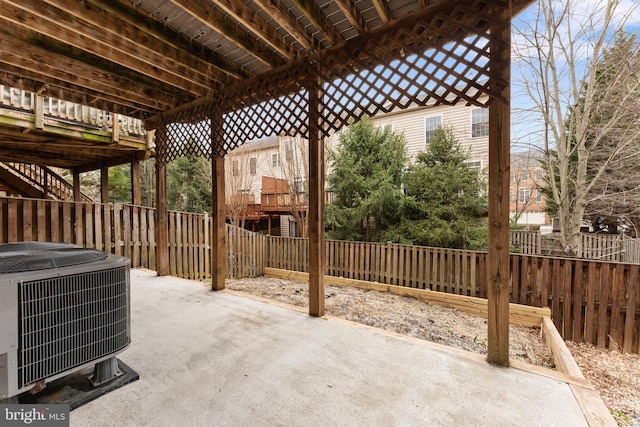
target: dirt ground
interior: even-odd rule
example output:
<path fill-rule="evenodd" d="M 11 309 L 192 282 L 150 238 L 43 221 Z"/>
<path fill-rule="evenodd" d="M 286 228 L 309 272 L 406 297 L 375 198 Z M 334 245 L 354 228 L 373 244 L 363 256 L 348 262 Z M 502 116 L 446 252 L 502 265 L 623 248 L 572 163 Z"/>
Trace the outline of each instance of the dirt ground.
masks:
<path fill-rule="evenodd" d="M 379 328 L 482 354 L 487 353 L 487 323 L 485 319 L 448 308 L 422 302 L 412 298 L 393 294 L 347 287 L 327 286 L 325 305 L 327 314 Z M 607 351 L 583 344 L 568 343 L 569 348 L 585 375 L 596 387 L 619 424 L 623 426 L 640 427 L 640 360 L 639 356 Z M 308 302 L 308 284 L 275 278 L 262 277 L 254 279 L 227 280 L 226 284 L 229 289 L 240 291 L 292 305 L 304 307 Z M 553 369 L 553 360 L 541 336 L 540 329 L 510 326 L 510 358 Z"/>

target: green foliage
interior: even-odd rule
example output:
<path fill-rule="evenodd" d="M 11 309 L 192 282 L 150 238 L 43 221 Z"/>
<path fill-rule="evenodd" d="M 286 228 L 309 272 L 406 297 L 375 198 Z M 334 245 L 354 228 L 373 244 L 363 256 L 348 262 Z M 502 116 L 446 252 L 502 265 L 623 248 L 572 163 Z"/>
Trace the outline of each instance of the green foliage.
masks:
<path fill-rule="evenodd" d="M 108 177 L 109 187 L 108 191 L 109 195 L 109 201 L 115 203 L 131 203 L 131 175 L 129 166 L 120 165 L 111 167 L 108 170 Z"/>
<path fill-rule="evenodd" d="M 212 209 L 212 191 L 210 182 L 211 168 L 210 162 L 200 157 L 193 155 L 188 155 L 180 157 L 167 165 L 167 201 L 168 209 L 181 211 L 198 213 L 207 212 L 211 215 Z"/>
<path fill-rule="evenodd" d="M 329 151 L 328 158 L 333 166 L 332 173 L 328 178 L 329 189 L 334 193 L 334 201 L 327 206 L 327 225 L 333 230 L 328 234 L 331 239 L 377 241 L 385 230 L 401 221 L 403 216 L 405 197 L 401 189 L 402 176 L 407 160 L 405 141 L 403 135 L 394 133 L 388 128 L 382 129 L 375 127 L 368 118 L 364 118 L 359 122 L 352 125 L 340 137 L 339 146 L 336 151 Z"/>
<path fill-rule="evenodd" d="M 416 163 L 409 168 L 405 180 L 405 193 L 410 198 L 407 202 L 406 217 L 399 226 L 387 233 L 390 241 L 410 242 L 421 245 L 481 250 L 485 248 L 487 243 L 487 228 L 480 218 L 486 213 L 485 183 L 480 170 L 469 168 L 465 162 L 469 159 L 451 129 L 441 128 L 436 133 L 426 152 L 421 153 L 417 156 Z"/>

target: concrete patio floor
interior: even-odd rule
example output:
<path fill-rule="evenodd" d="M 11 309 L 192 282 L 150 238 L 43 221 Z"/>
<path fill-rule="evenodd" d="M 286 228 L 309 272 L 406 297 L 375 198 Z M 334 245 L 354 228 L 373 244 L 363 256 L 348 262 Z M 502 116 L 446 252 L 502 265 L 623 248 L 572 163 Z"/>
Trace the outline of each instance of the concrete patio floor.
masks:
<path fill-rule="evenodd" d="M 224 292 L 212 292 L 200 283 L 169 277 L 157 277 L 153 271 L 132 270 L 132 345 L 118 357 L 140 374 L 140 379 L 73 411 L 70 420 L 72 426 L 390 426 L 582 426 L 588 424 L 568 384 L 551 371 L 546 375 L 515 368 L 501 368 L 487 364 L 482 356 L 415 339 L 402 337 L 336 319 L 317 319 L 297 311 Z"/>

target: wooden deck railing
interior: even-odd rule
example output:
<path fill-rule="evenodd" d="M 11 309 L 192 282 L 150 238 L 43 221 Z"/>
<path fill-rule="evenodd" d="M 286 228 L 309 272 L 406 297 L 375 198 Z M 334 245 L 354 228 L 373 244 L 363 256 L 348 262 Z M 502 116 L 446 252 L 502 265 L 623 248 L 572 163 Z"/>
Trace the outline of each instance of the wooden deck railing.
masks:
<path fill-rule="evenodd" d="M 124 135 L 144 137 L 146 133 L 141 120 L 126 116 L 115 114 L 102 110 L 87 106 L 65 101 L 50 97 L 41 97 L 43 101 L 45 117 L 64 121 L 68 121 L 98 128 L 112 128 L 114 117 L 118 120 L 120 133 Z M 0 85 L 0 106 L 8 107 L 19 110 L 31 112 L 35 112 L 36 98 L 40 95 L 30 92 L 4 85 Z"/>
<path fill-rule="evenodd" d="M 640 353 L 640 265 L 601 261 L 516 254 L 511 254 L 512 283 L 511 302 L 551 308 L 553 321 L 565 339 L 590 342 L 601 347 L 621 349 L 627 352 Z M 114 204 L 97 204 L 14 198 L 0 198 L 0 242 L 31 241 L 65 241 L 129 257 L 133 266 L 156 269 L 155 209 L 137 206 Z M 486 253 L 392 244 L 334 241 L 326 241 L 326 274 L 330 275 L 421 289 L 427 289 L 467 296 L 486 297 Z M 306 239 L 267 236 L 227 226 L 227 277 L 254 277 L 262 274 L 264 267 L 269 267 L 308 272 L 308 244 Z M 210 276 L 212 219 L 202 214 L 169 212 L 169 258 L 171 275 L 202 281 Z"/>

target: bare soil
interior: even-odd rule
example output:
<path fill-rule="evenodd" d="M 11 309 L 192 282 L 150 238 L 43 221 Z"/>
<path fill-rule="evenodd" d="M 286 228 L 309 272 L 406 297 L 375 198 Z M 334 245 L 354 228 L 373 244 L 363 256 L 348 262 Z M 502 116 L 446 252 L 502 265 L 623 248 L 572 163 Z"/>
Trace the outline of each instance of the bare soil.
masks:
<path fill-rule="evenodd" d="M 375 327 L 482 354 L 487 354 L 487 323 L 485 319 L 452 309 L 389 293 L 370 291 L 349 287 L 327 286 L 325 292 L 325 307 L 327 314 Z M 570 350 L 584 374 L 596 387 L 620 426 L 640 427 L 640 358 L 636 355 L 617 353 L 587 345 L 567 342 Z M 227 280 L 226 286 L 230 289 L 305 308 L 308 302 L 308 284 L 275 278 L 261 277 L 254 279 Z M 552 357 L 541 337 L 540 329 L 517 326 L 510 326 L 510 358 L 549 368 L 554 368 Z"/>

